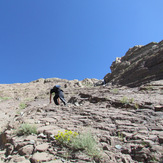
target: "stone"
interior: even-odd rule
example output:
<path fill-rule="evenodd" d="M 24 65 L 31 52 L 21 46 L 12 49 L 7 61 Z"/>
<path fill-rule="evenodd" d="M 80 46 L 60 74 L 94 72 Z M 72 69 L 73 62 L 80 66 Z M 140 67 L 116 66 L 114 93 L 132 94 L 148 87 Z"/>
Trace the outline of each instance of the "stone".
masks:
<path fill-rule="evenodd" d="M 24 156 L 20 156 L 16 155 L 14 156 L 13 156 L 11 160 L 10 161 L 10 162 L 21 163 L 30 163 L 29 159 L 28 161 Z"/>
<path fill-rule="evenodd" d="M 48 147 L 49 149 L 49 144 L 48 143 L 44 143 L 44 144 L 37 145 L 36 147 L 36 151 L 41 152 L 47 151 Z"/>
<path fill-rule="evenodd" d="M 123 147 L 120 145 L 115 145 L 115 148 L 120 149 Z"/>
<path fill-rule="evenodd" d="M 43 152 L 40 153 L 38 152 L 36 153 L 32 156 L 30 160 L 31 160 L 32 163 L 45 162 L 51 161 L 54 157 L 53 156 L 53 155 Z"/>
<path fill-rule="evenodd" d="M 31 135 L 27 136 L 24 140 L 25 141 L 31 141 L 32 140 L 37 141 L 37 136 L 35 135 Z"/>
<path fill-rule="evenodd" d="M 25 141 L 21 141 L 13 143 L 15 144 L 15 149 L 18 150 L 23 147 L 29 144 L 29 142 Z"/>
<path fill-rule="evenodd" d="M 103 142 L 104 143 L 101 143 L 103 150 L 109 150 L 109 148 L 108 144 Z"/>
<path fill-rule="evenodd" d="M 42 138 L 43 139 L 47 138 L 47 136 L 45 134 L 41 133 L 38 135 L 38 138 Z"/>
<path fill-rule="evenodd" d="M 153 140 L 151 141 L 156 142 L 157 141 L 158 143 L 158 136 L 156 135 L 151 135 L 150 133 L 149 138 L 149 140 Z"/>
<path fill-rule="evenodd" d="M 91 160 L 91 158 L 85 154 L 84 153 L 80 153 L 76 155 L 76 158 L 83 161 L 88 162 L 92 161 Z"/>
<path fill-rule="evenodd" d="M 5 143 L 6 150 L 6 154 L 5 152 L 6 156 L 7 156 L 11 155 L 14 149 L 14 147 L 11 143 L 7 143 L 6 145 Z"/>
<path fill-rule="evenodd" d="M 154 106 L 154 108 L 156 112 L 161 112 L 159 111 L 163 112 L 163 105 L 156 105 L 158 106 Z"/>
<path fill-rule="evenodd" d="M 39 134 L 41 133 L 45 133 L 45 131 L 51 130 L 55 129 L 55 126 L 49 126 L 51 125 L 47 126 L 43 126 L 38 128 L 37 130 Z"/>
<path fill-rule="evenodd" d="M 158 138 L 160 144 L 163 144 L 163 136 L 161 135 L 159 135 Z"/>
<path fill-rule="evenodd" d="M 54 135 L 54 136 L 58 134 L 60 130 L 60 132 L 65 132 L 65 130 L 60 128 L 61 129 L 55 129 L 49 130 L 45 130 L 45 134 L 49 136 L 50 138 L 50 135 Z"/>
<path fill-rule="evenodd" d="M 152 152 L 158 152 L 162 153 L 163 149 L 163 147 L 158 145 L 153 145 L 153 147 L 152 145 L 150 149 L 151 151 Z"/>
<path fill-rule="evenodd" d="M 122 131 L 122 135 L 125 137 L 127 138 L 125 139 L 131 139 L 133 135 L 133 133 L 123 132 Z"/>
<path fill-rule="evenodd" d="M 133 134 L 132 139 L 136 140 L 140 139 L 143 140 L 147 140 L 149 138 L 146 136 L 138 133 L 134 135 Z"/>
<path fill-rule="evenodd" d="M 33 146 L 34 145 L 27 145 L 19 149 L 19 151 L 18 151 L 20 155 L 24 155 L 28 156 L 32 154 L 34 149 Z"/>
<path fill-rule="evenodd" d="M 121 148 L 121 152 L 124 154 L 130 154 L 131 153 L 131 149 L 128 145 L 127 147 L 123 147 Z"/>

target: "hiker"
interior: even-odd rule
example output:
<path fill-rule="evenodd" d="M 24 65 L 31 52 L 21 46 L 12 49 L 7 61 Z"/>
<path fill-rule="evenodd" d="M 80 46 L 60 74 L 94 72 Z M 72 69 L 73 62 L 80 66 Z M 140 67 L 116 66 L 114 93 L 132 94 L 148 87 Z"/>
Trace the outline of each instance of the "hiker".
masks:
<path fill-rule="evenodd" d="M 60 85 L 55 85 L 50 91 L 50 102 L 51 104 L 52 93 L 55 93 L 55 95 L 53 99 L 55 104 L 58 105 L 60 105 L 60 99 L 64 104 L 65 106 L 66 104 L 66 102 L 64 98 L 63 90 L 61 88 L 60 90 Z"/>

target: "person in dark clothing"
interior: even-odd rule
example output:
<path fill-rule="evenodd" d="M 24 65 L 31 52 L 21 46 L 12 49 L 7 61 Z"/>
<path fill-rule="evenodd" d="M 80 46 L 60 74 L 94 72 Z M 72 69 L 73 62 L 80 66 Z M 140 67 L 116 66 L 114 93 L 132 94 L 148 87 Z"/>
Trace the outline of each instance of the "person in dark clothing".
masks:
<path fill-rule="evenodd" d="M 53 99 L 55 104 L 58 105 L 60 105 L 60 99 L 64 104 L 65 106 L 66 104 L 66 102 L 64 98 L 63 90 L 61 88 L 60 90 L 60 85 L 57 85 L 53 87 L 50 91 L 50 102 L 51 104 L 52 93 L 55 93 L 55 95 Z"/>

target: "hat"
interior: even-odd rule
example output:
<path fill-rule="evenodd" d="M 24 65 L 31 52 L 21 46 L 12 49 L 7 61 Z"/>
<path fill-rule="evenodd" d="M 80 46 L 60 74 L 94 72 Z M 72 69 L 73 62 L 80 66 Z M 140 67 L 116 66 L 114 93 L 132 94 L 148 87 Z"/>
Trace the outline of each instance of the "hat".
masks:
<path fill-rule="evenodd" d="M 58 85 L 55 85 L 55 87 L 60 88 L 62 86 Z"/>

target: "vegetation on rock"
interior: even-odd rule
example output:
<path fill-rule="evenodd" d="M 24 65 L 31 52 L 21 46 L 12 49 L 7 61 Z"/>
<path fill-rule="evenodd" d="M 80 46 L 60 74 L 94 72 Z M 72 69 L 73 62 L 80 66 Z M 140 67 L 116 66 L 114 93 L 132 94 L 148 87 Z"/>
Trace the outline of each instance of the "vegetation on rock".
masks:
<path fill-rule="evenodd" d="M 27 123 L 23 123 L 25 124 L 21 124 L 20 127 L 14 132 L 19 136 L 26 135 L 37 134 L 37 127 L 34 125 L 29 124 Z"/>
<path fill-rule="evenodd" d="M 65 130 L 65 132 L 59 132 L 55 137 L 56 141 L 58 142 L 65 147 L 69 148 L 69 150 L 74 151 L 82 151 L 92 158 L 100 159 L 101 155 L 100 151 L 101 152 L 95 139 L 90 132 L 81 133 L 79 134 L 76 132 Z"/>

